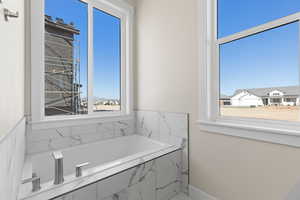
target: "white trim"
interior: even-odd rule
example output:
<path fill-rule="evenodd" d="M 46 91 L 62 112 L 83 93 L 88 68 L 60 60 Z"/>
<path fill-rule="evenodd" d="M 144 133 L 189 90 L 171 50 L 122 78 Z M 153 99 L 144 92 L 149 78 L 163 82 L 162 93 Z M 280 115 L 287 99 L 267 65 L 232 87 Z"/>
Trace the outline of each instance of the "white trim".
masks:
<path fill-rule="evenodd" d="M 200 129 L 207 132 L 232 136 L 261 141 L 273 143 L 286 145 L 294 147 L 300 147 L 300 132 L 291 130 L 281 129 L 269 128 L 261 126 L 255 126 L 233 123 L 218 122 L 206 121 L 198 121 L 197 123 Z"/>
<path fill-rule="evenodd" d="M 44 115 L 44 100 L 44 67 L 40 67 L 44 65 L 44 1 L 31 0 L 31 7 L 30 11 L 31 15 L 31 33 L 30 31 L 31 37 L 31 99 L 31 121 L 39 121 Z"/>
<path fill-rule="evenodd" d="M 218 44 L 222 44 L 230 42 L 246 37 L 269 30 L 275 28 L 285 25 L 290 23 L 295 22 L 300 20 L 300 13 L 297 13 L 295 14 L 280 18 L 276 20 L 263 24 L 238 33 L 236 33 L 220 39 L 218 39 Z"/>
<path fill-rule="evenodd" d="M 128 59 L 127 48 L 127 40 L 126 35 L 129 34 L 127 30 L 128 28 L 126 25 L 126 17 L 122 16 L 120 16 L 121 24 L 121 54 L 126 54 L 123 56 L 121 56 L 121 82 L 121 86 L 127 86 L 127 82 L 125 81 L 129 78 L 128 77 L 127 69 L 129 65 L 127 65 L 126 60 Z M 121 92 L 121 100 L 120 102 L 121 110 L 120 112 L 124 114 L 127 110 L 127 88 L 129 87 L 121 87 L 120 90 L 121 88 L 120 94 Z"/>
<path fill-rule="evenodd" d="M 191 199 L 192 200 L 218 200 L 217 198 L 207 193 L 202 190 L 191 185 L 189 185 L 189 195 Z"/>
<path fill-rule="evenodd" d="M 208 78 L 208 69 L 207 65 L 210 65 L 210 60 L 209 58 L 211 57 L 210 52 L 211 45 L 210 44 L 210 36 L 209 32 L 210 28 L 208 27 L 212 24 L 206 23 L 210 21 L 209 16 L 210 18 L 209 11 L 210 5 L 207 1 L 209 0 L 198 0 L 198 22 L 199 22 L 198 26 L 199 44 L 198 42 L 199 54 L 199 61 L 198 59 L 199 65 L 199 100 L 201 100 L 199 104 L 199 118 L 202 120 L 207 120 L 209 114 L 208 103 L 209 105 L 208 92 L 209 88 L 208 83 L 209 83 Z"/>
<path fill-rule="evenodd" d="M 119 11 L 125 13 L 129 15 L 134 13 L 134 7 L 129 4 L 123 0 L 79 0 L 86 3 L 88 3 L 87 4 L 92 2 L 99 3 L 106 5 L 108 5 L 105 7 L 109 8 L 109 7 Z"/>
<path fill-rule="evenodd" d="M 126 72 L 126 85 L 129 86 L 125 88 L 126 90 L 126 110 L 126 114 L 128 115 L 133 112 L 134 101 L 133 82 L 133 63 L 134 55 L 133 57 L 134 51 L 133 52 L 134 26 L 134 11 L 132 7 L 131 6 L 130 12 L 128 16 L 126 19 L 126 67 L 127 65 Z"/>
<path fill-rule="evenodd" d="M 210 80 L 210 86 L 211 90 L 208 92 L 213 91 L 218 91 L 218 92 L 212 92 L 210 95 L 210 113 L 209 118 L 211 119 L 215 119 L 219 114 L 219 108 L 218 103 L 219 95 L 219 66 L 219 45 L 215 45 L 216 43 L 216 38 L 218 37 L 217 26 L 217 16 L 214 14 L 217 13 L 218 7 L 218 1 L 216 0 L 212 0 L 211 3 L 211 10 L 212 8 L 211 16 L 212 24 L 211 29 L 212 39 L 211 37 L 212 43 L 209 44 L 213 47 L 209 49 L 213 52 L 211 52 L 211 66 L 215 66 L 214 67 L 210 67 L 209 74 L 214 75 L 218 75 L 217 77 L 212 77 Z M 215 83 L 217 82 L 218 84 Z"/>
<path fill-rule="evenodd" d="M 94 19 L 93 10 L 93 5 L 89 4 L 88 5 L 88 47 L 88 78 L 87 82 L 88 94 L 88 114 L 93 113 L 94 98 L 93 91 L 93 82 L 94 84 L 93 78 L 94 66 L 94 62 L 93 45 L 94 47 L 93 40 L 93 17 Z"/>
<path fill-rule="evenodd" d="M 217 27 L 216 14 L 217 0 L 198 0 L 199 18 L 199 35 L 203 36 L 199 39 L 199 91 L 199 120 L 197 123 L 201 130 L 210 132 L 235 136 L 251 139 L 260 140 L 275 143 L 300 147 L 300 125 L 298 122 L 294 122 L 275 120 L 234 117 L 229 117 L 219 116 L 219 81 L 218 48 L 220 44 L 226 43 L 232 41 L 287 24 L 300 20 L 300 13 L 298 13 L 285 17 L 273 21 L 223 38 L 217 39 L 216 31 Z"/>
<path fill-rule="evenodd" d="M 44 65 L 44 1 L 39 1 L 31 0 L 31 68 L 31 121 L 29 116 L 28 118 L 33 125 L 38 124 L 46 124 L 49 120 L 51 127 L 55 121 L 59 124 L 63 121 L 67 121 L 74 120 L 78 122 L 84 121 L 87 119 L 99 118 L 100 122 L 104 117 L 113 118 L 113 117 L 121 118 L 132 114 L 133 108 L 133 95 L 132 76 L 133 44 L 132 46 L 133 22 L 134 8 L 126 2 L 119 0 L 80 0 L 83 2 L 88 4 L 88 37 L 88 96 L 88 115 L 60 116 L 45 116 L 44 103 L 44 85 L 45 87 L 44 78 Z M 121 19 L 121 46 L 122 50 L 121 55 L 121 111 L 109 112 L 94 112 L 93 109 L 94 102 L 93 93 L 93 8 L 98 8 Z"/>

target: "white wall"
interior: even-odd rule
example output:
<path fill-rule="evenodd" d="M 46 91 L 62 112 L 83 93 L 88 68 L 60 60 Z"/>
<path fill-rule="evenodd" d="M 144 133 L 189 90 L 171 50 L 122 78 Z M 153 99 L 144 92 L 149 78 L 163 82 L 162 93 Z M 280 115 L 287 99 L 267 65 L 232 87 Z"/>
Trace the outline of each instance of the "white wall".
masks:
<path fill-rule="evenodd" d="M 4 4 L 0 4 L 0 45 L 0 64 L 1 68 L 0 79 L 1 92 L 0 103 L 0 137 L 8 133 L 24 115 L 24 46 L 24 1 L 16 0 L 3 0 Z M 4 20 L 2 8 L 6 7 L 14 11 L 20 11 L 20 17 L 16 19 L 9 19 L 8 22 Z"/>
<path fill-rule="evenodd" d="M 137 0 L 137 58 L 135 71 L 136 103 L 136 109 L 144 109 L 191 113 L 190 131 L 191 153 L 190 157 L 191 163 L 191 184 L 223 200 L 282 200 L 300 179 L 300 149 L 291 147 L 214 134 L 200 131 L 195 124 L 198 111 L 198 61 L 197 42 L 201 33 L 197 33 L 197 0 Z"/>
<path fill-rule="evenodd" d="M 25 152 L 25 130 L 24 107 L 24 70 L 25 66 L 24 53 L 25 55 L 24 42 L 25 35 L 24 26 L 24 1 L 18 0 L 3 0 L 3 4 L 0 3 L 0 61 L 1 65 L 0 82 L 1 87 L 0 108 L 0 189 L 0 200 L 15 200 L 17 196 L 23 167 Z M 5 21 L 3 15 L 3 9 L 4 7 L 14 11 L 18 11 L 20 16 L 15 19 L 9 19 L 9 21 Z"/>

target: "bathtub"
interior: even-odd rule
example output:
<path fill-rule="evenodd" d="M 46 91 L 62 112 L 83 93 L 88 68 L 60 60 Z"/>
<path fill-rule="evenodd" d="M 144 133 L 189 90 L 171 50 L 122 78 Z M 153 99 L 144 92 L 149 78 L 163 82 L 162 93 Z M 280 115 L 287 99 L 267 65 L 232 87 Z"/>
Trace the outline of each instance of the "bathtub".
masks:
<path fill-rule="evenodd" d="M 141 136 L 133 135 L 82 145 L 64 149 L 60 149 L 64 157 L 64 183 L 57 185 L 53 185 L 54 171 L 54 161 L 50 152 L 32 155 L 27 157 L 25 163 L 23 175 L 23 179 L 30 178 L 34 171 L 41 180 L 41 190 L 35 192 L 31 192 L 32 187 L 30 183 L 20 185 L 19 200 L 45 200 L 53 198 L 85 186 L 96 182 L 136 166 L 164 155 L 179 150 L 180 146 L 166 144 Z M 83 168 L 83 172 L 81 177 L 75 177 L 75 166 L 87 162 L 91 163 L 87 167 Z"/>

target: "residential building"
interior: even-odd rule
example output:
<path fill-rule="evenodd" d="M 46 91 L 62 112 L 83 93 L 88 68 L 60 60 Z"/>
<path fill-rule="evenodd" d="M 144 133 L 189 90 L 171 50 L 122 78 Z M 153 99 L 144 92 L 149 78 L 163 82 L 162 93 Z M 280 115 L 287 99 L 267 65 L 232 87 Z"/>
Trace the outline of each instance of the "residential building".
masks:
<path fill-rule="evenodd" d="M 280 106 L 278 105 L 287 106 L 295 106 L 300 104 L 300 96 L 299 98 L 300 91 L 300 87 L 298 86 L 289 86 L 287 87 L 282 87 L 262 88 L 244 89 L 240 89 L 236 90 L 232 97 L 230 99 L 232 107 L 233 106 L 239 106 L 243 107 L 244 106 L 248 107 L 255 106 L 253 107 L 262 106 L 268 106 L 273 105 Z"/>
<path fill-rule="evenodd" d="M 76 51 L 78 51 L 79 46 L 76 46 L 75 36 L 80 34 L 80 31 L 76 29 L 73 23 L 68 24 L 63 21 L 63 19 L 57 18 L 54 21 L 51 16 L 46 15 L 45 18 L 45 90 L 45 112 L 46 116 L 63 114 L 64 115 L 70 115 L 82 112 L 80 101 L 80 88 L 81 86 L 77 77 L 79 72 L 80 65 L 80 61 L 77 57 Z"/>

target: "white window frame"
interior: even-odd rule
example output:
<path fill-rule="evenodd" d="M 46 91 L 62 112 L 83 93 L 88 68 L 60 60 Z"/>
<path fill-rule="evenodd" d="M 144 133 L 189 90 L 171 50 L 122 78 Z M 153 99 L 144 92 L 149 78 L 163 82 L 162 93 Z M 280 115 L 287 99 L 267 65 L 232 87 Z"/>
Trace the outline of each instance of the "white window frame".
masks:
<path fill-rule="evenodd" d="M 238 117 L 220 116 L 219 103 L 219 45 L 243 38 L 294 22 L 298 22 L 300 25 L 300 12 L 284 17 L 278 19 L 222 38 L 217 38 L 217 0 L 198 0 L 199 28 L 198 30 L 200 38 L 199 43 L 199 95 L 199 119 L 197 123 L 201 130 L 209 132 L 263 141 L 300 147 L 300 123 L 296 122 L 251 118 Z"/>
<path fill-rule="evenodd" d="M 132 41 L 133 27 L 134 8 L 123 0 L 79 0 L 87 4 L 88 16 L 88 73 L 87 77 L 88 83 L 87 89 L 88 97 L 93 97 L 93 8 L 96 8 L 117 17 L 121 19 L 121 86 L 120 90 L 121 96 L 121 110 L 112 112 L 93 112 L 94 98 L 88 98 L 88 114 L 81 115 L 63 116 L 45 116 L 44 101 L 45 101 L 44 90 L 45 83 L 44 80 L 44 29 L 44 0 L 31 0 L 30 4 L 31 16 L 30 20 L 31 26 L 31 31 L 30 35 L 31 39 L 31 99 L 30 105 L 31 109 L 30 123 L 37 126 L 45 127 L 45 123 L 49 128 L 49 124 L 53 124 L 54 127 L 58 124 L 68 125 L 84 123 L 88 120 L 89 122 L 94 121 L 106 121 L 110 119 L 115 120 L 122 118 L 132 117 L 133 101 L 132 81 L 133 45 Z"/>

